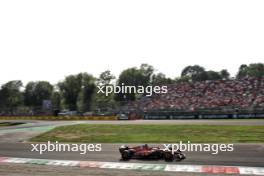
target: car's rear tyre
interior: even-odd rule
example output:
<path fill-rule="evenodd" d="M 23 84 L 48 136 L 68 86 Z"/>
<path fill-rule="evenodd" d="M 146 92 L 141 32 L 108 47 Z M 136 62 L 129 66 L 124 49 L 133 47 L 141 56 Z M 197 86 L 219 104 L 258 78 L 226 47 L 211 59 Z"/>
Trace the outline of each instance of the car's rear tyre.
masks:
<path fill-rule="evenodd" d="M 164 160 L 168 162 L 172 162 L 174 159 L 174 155 L 170 152 L 165 152 L 164 155 Z"/>
<path fill-rule="evenodd" d="M 160 151 L 154 151 L 151 156 L 151 158 L 156 159 L 161 159 L 163 155 Z"/>
<path fill-rule="evenodd" d="M 126 151 L 123 151 L 121 155 L 122 155 L 122 159 L 126 161 L 130 159 L 131 159 L 132 155 L 131 157 L 131 152 L 127 151 L 129 150 L 124 150 Z"/>

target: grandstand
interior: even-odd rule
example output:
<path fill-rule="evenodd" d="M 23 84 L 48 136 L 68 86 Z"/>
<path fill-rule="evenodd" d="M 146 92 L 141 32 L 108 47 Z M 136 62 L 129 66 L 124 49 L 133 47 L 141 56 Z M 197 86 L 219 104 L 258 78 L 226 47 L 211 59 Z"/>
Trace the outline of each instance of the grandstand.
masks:
<path fill-rule="evenodd" d="M 246 78 L 242 79 L 218 80 L 212 81 L 190 82 L 186 82 L 168 85 L 168 94 L 156 94 L 150 97 L 144 97 L 139 100 L 129 104 L 127 108 L 131 110 L 138 110 L 147 114 L 153 114 L 155 111 L 155 114 L 164 115 L 164 112 L 171 115 L 174 114 L 188 114 L 192 116 L 202 112 L 204 114 L 237 114 L 242 113 L 251 114 L 247 116 L 253 116 L 257 113 L 263 113 L 264 107 L 264 78 Z M 228 118 L 231 115 L 227 115 Z"/>

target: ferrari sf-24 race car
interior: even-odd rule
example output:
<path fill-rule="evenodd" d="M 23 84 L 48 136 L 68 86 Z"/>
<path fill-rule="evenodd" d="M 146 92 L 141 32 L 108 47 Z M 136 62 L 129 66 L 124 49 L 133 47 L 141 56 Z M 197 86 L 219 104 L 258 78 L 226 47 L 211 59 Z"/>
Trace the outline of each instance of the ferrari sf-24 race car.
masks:
<path fill-rule="evenodd" d="M 132 159 L 163 159 L 166 161 L 180 161 L 186 158 L 185 154 L 183 153 L 179 150 L 172 152 L 172 150 L 170 149 L 168 150 L 162 149 L 158 147 L 149 147 L 146 143 L 145 145 L 135 146 L 136 147 L 131 147 L 124 145 L 122 145 L 119 149 L 119 151 L 121 155 L 122 160 L 126 160 L 125 161 Z"/>

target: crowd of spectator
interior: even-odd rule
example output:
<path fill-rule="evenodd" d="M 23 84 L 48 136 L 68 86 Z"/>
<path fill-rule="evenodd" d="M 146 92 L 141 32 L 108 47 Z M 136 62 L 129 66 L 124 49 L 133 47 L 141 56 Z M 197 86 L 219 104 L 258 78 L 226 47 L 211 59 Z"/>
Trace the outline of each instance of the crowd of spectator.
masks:
<path fill-rule="evenodd" d="M 264 109 L 264 79 L 250 78 L 246 78 L 242 79 L 219 80 L 213 81 L 191 82 L 180 83 L 168 85 L 168 94 L 157 94 L 150 97 L 145 97 L 133 103 L 133 106 L 140 109 L 144 111 L 153 110 L 160 110 L 167 109 L 189 111 L 203 110 L 204 109 L 209 110 L 213 109 L 218 110 L 227 110 L 260 108 Z"/>

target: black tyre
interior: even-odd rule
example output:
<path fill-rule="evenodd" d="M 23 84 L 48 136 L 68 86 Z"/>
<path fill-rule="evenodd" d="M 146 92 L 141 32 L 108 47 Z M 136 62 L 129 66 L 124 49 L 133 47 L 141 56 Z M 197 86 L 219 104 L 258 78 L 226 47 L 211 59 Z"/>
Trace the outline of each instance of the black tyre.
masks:
<path fill-rule="evenodd" d="M 186 156 L 184 154 L 180 153 L 179 154 L 175 154 L 175 158 L 174 156 L 175 160 L 180 161 L 186 158 Z"/>
<path fill-rule="evenodd" d="M 164 160 L 168 162 L 172 162 L 174 159 L 174 155 L 170 152 L 165 152 L 164 155 Z"/>
<path fill-rule="evenodd" d="M 124 161 L 131 159 L 132 156 L 130 151 L 126 150 L 124 150 L 121 155 L 123 160 L 126 160 Z"/>

